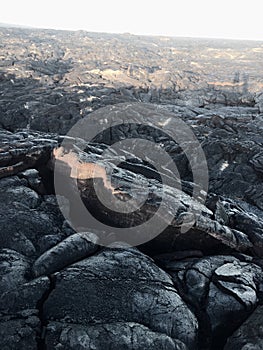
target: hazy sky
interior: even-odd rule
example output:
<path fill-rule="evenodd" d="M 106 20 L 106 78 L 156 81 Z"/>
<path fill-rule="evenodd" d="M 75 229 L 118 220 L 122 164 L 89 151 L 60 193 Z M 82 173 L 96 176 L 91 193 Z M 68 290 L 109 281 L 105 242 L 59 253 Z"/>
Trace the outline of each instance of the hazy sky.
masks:
<path fill-rule="evenodd" d="M 156 34 L 177 36 L 230 38 L 263 40 L 263 27 L 262 0 L 163 0 L 159 1 L 133 0 L 128 1 L 122 0 L 76 0 L 72 1 L 60 0 L 2 0 L 0 18 L 0 22 L 25 25 L 46 28 L 83 30 L 102 32 L 114 32 L 118 33 L 129 32 L 135 34 Z"/>

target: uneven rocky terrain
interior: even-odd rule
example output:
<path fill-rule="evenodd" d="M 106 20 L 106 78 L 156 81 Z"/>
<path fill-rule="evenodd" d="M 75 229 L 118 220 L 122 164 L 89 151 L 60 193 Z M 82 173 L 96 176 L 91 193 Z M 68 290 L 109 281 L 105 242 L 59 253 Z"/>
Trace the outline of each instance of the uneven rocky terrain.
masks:
<path fill-rule="evenodd" d="M 153 37 L 44 30 L 0 28 L 0 316 L 0 349 L 65 349 L 210 350 L 263 349 L 263 66 L 263 42 Z M 77 183 L 82 202 L 96 218 L 112 228 L 110 235 L 85 223 L 85 213 L 76 212 L 73 187 L 70 198 L 65 198 L 62 191 L 55 191 L 52 151 L 63 143 L 64 136 L 76 122 L 89 117 L 95 110 L 102 114 L 115 108 L 122 110 L 132 105 L 139 119 L 130 127 L 119 125 L 97 136 L 91 143 L 77 137 L 69 139 L 84 163 L 99 161 L 104 149 L 122 139 L 144 138 L 158 144 L 171 156 L 179 172 L 181 189 L 162 183 L 160 176 L 170 179 L 171 173 L 164 167 L 158 175 L 150 150 L 145 150 L 147 161 L 141 161 L 131 148 L 120 166 L 114 166 L 115 155 L 108 156 L 108 166 L 114 168 L 112 182 L 120 191 L 119 197 L 137 196 L 130 183 L 143 189 L 147 180 L 148 198 L 140 210 L 131 215 L 113 213 L 101 204 L 94 190 L 92 178 Z M 148 117 L 149 111 L 154 115 L 163 114 L 167 130 L 173 131 L 173 116 L 189 126 L 199 141 L 206 157 L 209 181 L 205 202 L 193 196 L 195 186 L 191 165 L 180 144 L 166 134 L 151 127 L 140 128 L 139 117 Z M 160 235 L 134 248 L 122 241 L 119 229 L 137 225 L 140 236 L 140 224 L 155 215 L 161 198 L 173 218 Z M 83 227 L 75 231 L 70 225 L 70 220 L 62 215 L 58 202 L 64 202 L 72 221 L 83 217 Z M 70 178 L 70 168 L 60 164 L 59 173 L 63 182 Z M 180 228 L 184 220 L 194 222 L 185 234 Z M 185 149 L 194 150 L 191 141 L 185 139 Z M 189 208 L 195 208 L 199 215 L 189 213 Z"/>

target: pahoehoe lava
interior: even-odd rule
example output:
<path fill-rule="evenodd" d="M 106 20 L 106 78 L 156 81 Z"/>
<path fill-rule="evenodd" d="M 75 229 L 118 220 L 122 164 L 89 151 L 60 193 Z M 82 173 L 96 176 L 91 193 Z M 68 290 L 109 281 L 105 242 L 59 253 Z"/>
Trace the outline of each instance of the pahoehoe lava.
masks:
<path fill-rule="evenodd" d="M 263 42 L 155 37 L 95 33 L 11 28 L 0 28 L 0 301 L 0 349 L 60 349 L 207 350 L 263 349 L 263 89 Z M 87 227 L 85 220 L 77 233 L 61 213 L 54 190 L 52 152 L 62 144 L 64 136 L 76 122 L 102 107 L 133 102 L 146 103 L 175 115 L 189 126 L 199 141 L 206 156 L 209 174 L 209 187 L 206 202 L 202 204 L 191 196 L 193 191 L 193 175 L 186 156 L 178 143 L 167 135 L 135 124 L 129 127 L 118 126 L 94 139 L 92 144 L 77 138 L 71 141 L 81 145 L 82 152 L 74 150 L 83 162 L 97 162 L 106 146 L 125 138 L 140 138 L 146 132 L 148 138 L 161 145 L 174 161 L 180 174 L 181 190 L 162 184 L 160 175 L 165 179 L 172 175 L 164 167 L 162 175 L 158 173 L 149 155 L 147 161 L 142 161 L 131 151 L 112 175 L 112 185 L 128 196 L 131 182 L 139 186 L 147 180 L 149 197 L 145 204 L 132 218 L 134 225 L 139 224 L 155 214 L 161 194 L 174 218 L 159 236 L 135 248 L 128 246 L 113 229 L 127 225 L 127 216 L 109 214 L 96 198 L 91 179 L 79 181 L 79 192 L 84 203 L 99 218 L 112 225 L 112 232 L 106 237 L 94 227 Z M 180 225 L 192 204 L 199 209 L 200 215 L 187 233 L 181 233 Z M 74 221 L 74 190 L 70 199 L 57 194 Z M 70 177 L 70 167 L 61 167 L 61 176 Z M 113 154 L 108 160 L 109 166 L 115 162 Z M 108 246 L 99 245 L 102 239 Z"/>

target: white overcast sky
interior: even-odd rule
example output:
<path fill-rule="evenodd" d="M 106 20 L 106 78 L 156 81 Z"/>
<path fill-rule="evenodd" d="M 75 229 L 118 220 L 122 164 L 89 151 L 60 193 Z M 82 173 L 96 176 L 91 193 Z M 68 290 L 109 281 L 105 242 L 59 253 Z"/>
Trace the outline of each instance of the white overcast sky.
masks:
<path fill-rule="evenodd" d="M 263 14 L 262 10 L 263 0 L 163 0 L 159 1 L 133 0 L 128 1 L 124 0 L 75 0 L 71 1 L 61 0 L 1 0 L 0 7 L 0 23 L 20 24 L 34 27 L 75 30 L 82 29 L 89 31 L 121 33 L 128 32 L 134 34 L 143 34 L 200 37 L 231 38 L 263 40 Z"/>

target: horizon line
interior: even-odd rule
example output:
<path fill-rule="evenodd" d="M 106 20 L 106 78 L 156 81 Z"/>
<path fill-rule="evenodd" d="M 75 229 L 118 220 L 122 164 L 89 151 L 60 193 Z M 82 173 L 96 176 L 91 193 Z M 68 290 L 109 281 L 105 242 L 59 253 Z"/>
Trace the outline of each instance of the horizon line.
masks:
<path fill-rule="evenodd" d="M 263 44 L 263 39 L 238 38 L 232 37 L 217 37 L 195 36 L 189 36 L 166 34 L 156 34 L 134 33 L 126 31 L 126 32 L 99 31 L 95 31 L 81 28 L 77 29 L 70 28 L 68 29 L 64 28 L 44 27 L 31 26 L 24 24 L 18 24 L 12 23 L 0 22 L 0 28 L 20 29 L 43 30 L 63 31 L 68 32 L 66 31 L 75 32 L 81 32 L 102 34 L 125 35 L 129 35 L 138 37 L 142 36 L 147 37 L 153 37 L 160 38 L 158 37 L 171 38 L 186 39 L 209 40 L 218 40 L 241 41 L 245 41 L 262 42 Z"/>

